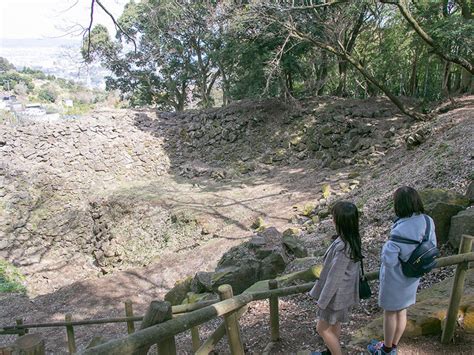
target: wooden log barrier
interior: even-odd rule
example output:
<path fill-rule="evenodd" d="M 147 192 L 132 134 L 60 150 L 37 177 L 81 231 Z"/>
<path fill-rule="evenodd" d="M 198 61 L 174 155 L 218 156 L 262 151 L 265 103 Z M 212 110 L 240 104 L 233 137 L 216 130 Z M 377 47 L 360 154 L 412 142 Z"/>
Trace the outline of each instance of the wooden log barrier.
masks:
<path fill-rule="evenodd" d="M 109 318 L 91 319 L 79 320 L 68 322 L 52 322 L 38 323 L 24 324 L 22 320 L 18 320 L 22 322 L 11 326 L 0 326 L 0 335 L 5 334 L 18 334 L 22 335 L 23 332 L 27 333 L 29 328 L 64 327 L 68 325 L 76 326 L 105 324 L 114 323 L 126 323 L 130 321 L 137 322 L 143 320 L 143 316 L 134 316 L 132 317 L 117 317 Z M 219 302 L 218 300 L 210 300 L 192 304 L 177 305 L 172 307 L 173 314 L 181 314 L 191 312 Z"/>
<path fill-rule="evenodd" d="M 244 351 L 238 319 L 237 315 L 234 310 L 234 312 L 230 312 L 224 315 L 224 320 L 226 327 L 226 332 L 231 352 L 232 355 L 244 355 Z M 226 284 L 218 287 L 218 291 L 221 301 L 233 298 L 232 286 Z"/>
<path fill-rule="evenodd" d="M 279 330 L 279 303 L 278 296 L 272 296 L 269 298 L 270 314 L 271 337 L 271 341 L 274 342 L 278 341 L 280 337 Z M 275 280 L 269 280 L 269 290 L 273 290 L 278 288 L 278 282 Z"/>
<path fill-rule="evenodd" d="M 158 350 L 158 355 L 176 355 L 176 347 L 175 340 L 174 336 L 163 339 L 157 344 Z M 160 302 L 162 309 L 163 318 L 162 323 L 172 319 L 172 308 L 169 302 L 163 301 L 165 302 Z"/>
<path fill-rule="evenodd" d="M 76 345 L 75 340 L 74 329 L 72 325 L 70 324 L 72 320 L 72 315 L 70 314 L 66 314 L 65 317 L 65 322 L 69 325 L 66 325 L 66 329 L 68 346 L 69 354 L 75 354 L 76 352 Z"/>
<path fill-rule="evenodd" d="M 192 348 L 193 352 L 196 352 L 200 348 L 201 344 L 201 342 L 199 334 L 199 327 L 197 326 L 191 328 L 191 332 Z M 187 298 L 187 303 L 190 304 L 193 302 L 189 296 Z"/>
<path fill-rule="evenodd" d="M 27 332 L 28 334 L 28 328 L 23 328 L 23 319 L 16 319 L 16 324 L 18 329 L 22 329 L 21 330 L 18 334 L 19 337 L 25 335 Z"/>
<path fill-rule="evenodd" d="M 159 324 L 143 330 L 134 333 L 128 336 L 113 340 L 83 352 L 83 354 L 129 354 L 135 350 L 146 344 L 151 345 L 155 342 L 157 338 L 164 338 L 173 336 L 189 329 L 194 326 L 204 323 L 212 319 L 236 310 L 244 306 L 249 302 L 268 298 L 272 296 L 277 296 L 281 297 L 294 294 L 308 292 L 315 283 L 311 282 L 305 284 L 272 290 L 248 293 L 245 293 L 217 303 L 203 307 L 200 303 L 180 306 L 180 310 L 185 308 L 189 310 L 196 309 L 196 310 L 179 318 L 173 319 L 163 324 Z M 445 257 L 438 259 L 436 268 L 474 261 L 474 252 L 467 253 Z M 378 278 L 379 270 L 365 274 L 369 280 L 374 280 Z"/>
<path fill-rule="evenodd" d="M 454 334 L 457 319 L 458 311 L 463 292 L 465 280 L 466 272 L 468 268 L 468 262 L 466 261 L 457 265 L 453 283 L 445 325 L 443 329 L 441 341 L 444 345 L 452 341 Z M 474 237 L 466 235 L 463 235 L 461 241 L 459 249 L 459 254 L 471 253 Z"/>
<path fill-rule="evenodd" d="M 218 342 L 226 335 L 226 328 L 225 321 L 217 327 L 217 328 L 206 340 L 199 348 L 195 353 L 195 355 L 206 355 L 213 351 Z M 249 305 L 246 305 L 241 308 L 237 310 L 236 314 L 238 319 L 247 311 Z"/>
<path fill-rule="evenodd" d="M 189 329 L 194 326 L 204 323 L 210 320 L 238 309 L 244 306 L 252 300 L 252 294 L 242 294 L 232 298 L 197 310 L 193 312 L 171 320 L 163 324 L 159 324 L 136 332 L 128 336 L 113 340 L 93 348 L 85 350 L 82 354 L 95 355 L 109 354 L 120 355 L 120 354 L 127 355 L 144 345 L 150 345 L 155 344 L 156 340 L 173 336 Z"/>

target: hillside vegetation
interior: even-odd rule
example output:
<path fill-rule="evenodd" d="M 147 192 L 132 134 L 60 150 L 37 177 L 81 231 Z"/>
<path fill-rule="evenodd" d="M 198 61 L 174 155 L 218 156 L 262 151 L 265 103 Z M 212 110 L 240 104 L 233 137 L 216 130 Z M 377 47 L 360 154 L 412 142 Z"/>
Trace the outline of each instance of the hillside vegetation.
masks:
<path fill-rule="evenodd" d="M 96 106 L 96 104 L 104 102 L 107 98 L 108 94 L 103 91 L 95 89 L 89 89 L 70 80 L 66 80 L 61 78 L 57 78 L 53 75 L 48 75 L 39 70 L 32 69 L 28 67 L 18 70 L 5 58 L 0 58 L 0 87 L 2 91 L 2 96 L 15 95 L 20 103 L 26 104 L 41 103 L 46 109 L 46 113 L 60 113 L 64 115 L 80 115 L 88 112 Z M 71 100 L 73 105 L 66 105 L 64 100 Z M 3 115 L 7 114 L 2 111 Z"/>

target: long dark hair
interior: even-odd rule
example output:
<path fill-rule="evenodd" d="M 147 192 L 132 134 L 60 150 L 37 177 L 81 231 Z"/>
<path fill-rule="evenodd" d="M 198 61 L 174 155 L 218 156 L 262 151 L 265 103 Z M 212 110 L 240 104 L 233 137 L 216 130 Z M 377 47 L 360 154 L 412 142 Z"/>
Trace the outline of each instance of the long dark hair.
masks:
<path fill-rule="evenodd" d="M 332 208 L 332 214 L 337 233 L 342 239 L 346 245 L 349 244 L 350 248 L 350 258 L 356 262 L 362 260 L 361 241 L 359 230 L 359 213 L 356 206 L 352 203 L 345 201 L 339 201 Z"/>
<path fill-rule="evenodd" d="M 420 196 L 417 191 L 413 188 L 406 186 L 404 186 L 397 189 L 394 194 L 394 209 L 397 216 L 401 218 L 409 217 L 415 213 L 416 214 L 424 213 L 424 208 L 423 203 Z"/>

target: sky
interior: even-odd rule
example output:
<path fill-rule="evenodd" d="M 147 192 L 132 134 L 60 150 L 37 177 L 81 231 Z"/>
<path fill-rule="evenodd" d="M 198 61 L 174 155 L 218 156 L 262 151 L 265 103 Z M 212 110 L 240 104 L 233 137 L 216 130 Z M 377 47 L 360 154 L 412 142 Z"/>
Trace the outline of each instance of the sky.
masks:
<path fill-rule="evenodd" d="M 40 39 L 61 37 L 81 39 L 80 34 L 67 34 L 75 24 L 79 24 L 84 27 L 88 26 L 90 19 L 90 12 L 91 0 L 0 0 L 0 39 Z M 102 4 L 113 14 L 115 18 L 118 18 L 122 12 L 124 6 L 130 0 L 102 0 Z M 108 27 L 111 34 L 115 34 L 114 25 L 107 15 L 96 5 L 94 20 L 94 24 L 102 24 Z"/>

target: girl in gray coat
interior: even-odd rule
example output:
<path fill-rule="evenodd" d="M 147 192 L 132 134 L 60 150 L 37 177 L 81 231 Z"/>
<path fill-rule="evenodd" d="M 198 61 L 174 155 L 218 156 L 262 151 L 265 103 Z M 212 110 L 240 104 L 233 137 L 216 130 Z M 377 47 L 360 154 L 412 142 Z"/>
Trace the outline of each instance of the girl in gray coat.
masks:
<path fill-rule="evenodd" d="M 384 342 L 373 341 L 368 347 L 369 352 L 373 354 L 396 354 L 399 341 L 405 329 L 407 321 L 407 308 L 416 302 L 416 294 L 420 279 L 403 275 L 400 259 L 407 260 L 418 245 L 401 243 L 390 240 L 383 245 L 381 256 L 379 299 L 379 306 L 384 309 Z M 427 220 L 431 225 L 429 239 L 436 246 L 436 239 L 433 220 L 429 217 L 425 220 L 424 208 L 420 197 L 416 190 L 410 187 L 401 187 L 394 192 L 394 209 L 398 218 L 392 227 L 390 235 L 402 236 L 403 238 L 418 241 L 422 240 L 427 229 Z"/>
<path fill-rule="evenodd" d="M 332 214 L 338 236 L 325 253 L 323 267 L 319 279 L 310 292 L 311 296 L 317 298 L 318 316 L 317 331 L 323 339 L 328 349 L 322 352 L 315 352 L 311 354 L 330 354 L 337 355 L 342 354 L 340 342 L 341 323 L 349 321 L 349 308 L 359 302 L 359 278 L 360 262 L 362 258 L 361 249 L 361 241 L 359 233 L 359 214 L 355 205 L 349 202 L 338 202 L 333 207 Z"/>

